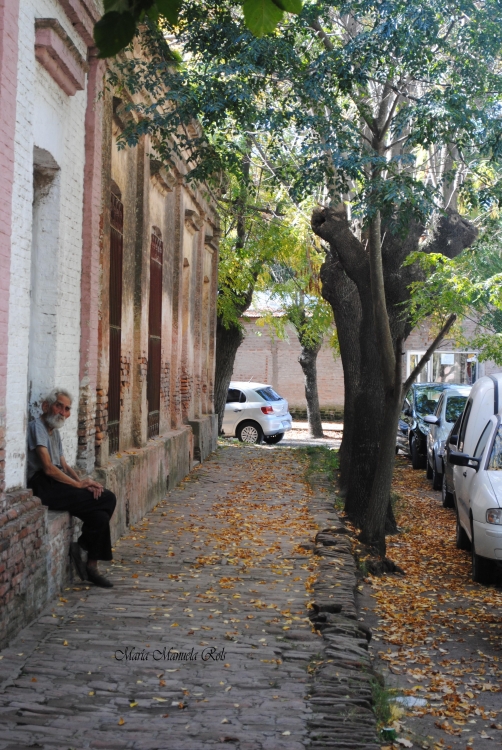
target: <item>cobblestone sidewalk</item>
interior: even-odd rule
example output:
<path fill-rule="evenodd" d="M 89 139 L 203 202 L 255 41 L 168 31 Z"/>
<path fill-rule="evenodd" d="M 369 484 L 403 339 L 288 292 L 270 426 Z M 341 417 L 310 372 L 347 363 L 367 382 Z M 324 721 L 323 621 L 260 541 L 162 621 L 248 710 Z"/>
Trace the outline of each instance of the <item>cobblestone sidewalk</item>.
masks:
<path fill-rule="evenodd" d="M 305 747 L 341 747 L 312 737 L 312 718 L 333 730 L 336 725 L 312 704 L 312 687 L 324 656 L 327 636 L 332 649 L 326 675 L 336 667 L 336 654 L 347 648 L 349 670 L 361 665 L 361 639 L 349 641 L 355 628 L 342 629 L 343 640 L 335 644 L 336 615 L 321 616 L 323 626 L 331 625 L 324 637 L 312 630 L 306 605 L 313 598 L 316 571 L 336 555 L 328 539 L 321 559 L 300 544 L 313 539 L 320 526 L 312 513 L 312 491 L 304 480 L 304 467 L 293 450 L 264 451 L 257 447 L 223 446 L 115 546 L 115 561 L 109 572 L 115 587 L 109 591 L 76 584 L 0 654 L 0 750 L 21 750 L 28 748 L 167 750 L 204 750 L 233 747 L 242 750 L 299 750 Z M 333 703 L 333 692 L 318 678 L 317 704 Z M 374 747 L 366 730 L 364 742 L 355 736 L 342 747 Z M 351 712 L 350 700 L 335 710 L 345 723 Z M 356 702 L 368 716 L 368 683 L 363 678 L 365 696 Z M 332 593 L 340 584 L 333 581 L 322 588 L 331 605 Z M 344 676 L 344 694 L 352 689 Z"/>

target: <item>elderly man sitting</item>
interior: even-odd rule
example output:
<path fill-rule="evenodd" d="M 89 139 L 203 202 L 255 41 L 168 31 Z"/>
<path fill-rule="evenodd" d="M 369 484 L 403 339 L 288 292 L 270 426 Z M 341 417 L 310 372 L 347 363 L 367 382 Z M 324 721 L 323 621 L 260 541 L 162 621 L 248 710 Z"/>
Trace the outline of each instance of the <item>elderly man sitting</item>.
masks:
<path fill-rule="evenodd" d="M 59 429 L 71 414 L 72 396 L 64 388 L 55 388 L 45 398 L 42 405 L 43 414 L 28 425 L 28 486 L 50 510 L 67 511 L 83 521 L 82 533 L 77 543 L 71 543 L 70 554 L 81 579 L 90 581 L 96 585 L 107 588 L 114 585 L 98 572 L 97 560 L 112 561 L 110 529 L 109 523 L 116 505 L 116 496 L 91 478 L 81 479 L 67 463 L 63 455 Z M 87 564 L 83 561 L 82 550 L 87 551 Z"/>

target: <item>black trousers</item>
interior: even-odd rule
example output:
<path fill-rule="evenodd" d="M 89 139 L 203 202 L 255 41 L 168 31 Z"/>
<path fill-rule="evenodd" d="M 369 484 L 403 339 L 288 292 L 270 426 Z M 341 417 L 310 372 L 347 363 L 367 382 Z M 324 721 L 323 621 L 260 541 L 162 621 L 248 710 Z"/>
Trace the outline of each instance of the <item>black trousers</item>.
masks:
<path fill-rule="evenodd" d="M 38 471 L 28 482 L 28 486 L 33 492 L 50 510 L 59 511 L 67 511 L 83 521 L 82 533 L 78 541 L 79 545 L 88 552 L 88 558 L 98 560 L 109 561 L 113 559 L 112 554 L 109 522 L 113 514 L 116 504 L 116 496 L 110 491 L 105 489 L 99 498 L 95 499 L 91 491 L 87 489 L 79 489 L 48 477 L 43 471 Z"/>

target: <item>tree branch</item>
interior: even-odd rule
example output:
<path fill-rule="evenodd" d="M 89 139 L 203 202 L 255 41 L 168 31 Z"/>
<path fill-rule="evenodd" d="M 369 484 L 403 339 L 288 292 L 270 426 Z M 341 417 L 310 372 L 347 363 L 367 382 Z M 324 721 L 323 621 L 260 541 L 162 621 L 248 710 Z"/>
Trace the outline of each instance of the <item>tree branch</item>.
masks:
<path fill-rule="evenodd" d="M 398 103 L 400 98 L 400 94 L 396 94 L 395 98 L 390 108 L 387 118 L 385 122 L 380 130 L 380 136 L 382 140 L 390 126 Z"/>
<path fill-rule="evenodd" d="M 290 188 L 278 174 L 269 160 L 255 136 L 253 134 L 249 134 L 252 141 L 257 150 L 264 165 L 285 189 L 290 199 L 293 204 L 304 218 L 308 219 L 309 218 L 297 203 L 292 197 L 290 192 Z"/>
<path fill-rule="evenodd" d="M 451 328 L 457 318 L 457 314 L 451 314 L 448 319 L 417 365 L 413 370 L 403 385 L 402 392 L 403 397 L 420 373 L 425 365 L 430 359 L 432 355 Z"/>
<path fill-rule="evenodd" d="M 316 33 L 323 43 L 327 51 L 334 51 L 334 46 L 329 37 L 323 29 L 321 25 L 317 19 L 310 24 L 310 26 Z"/>

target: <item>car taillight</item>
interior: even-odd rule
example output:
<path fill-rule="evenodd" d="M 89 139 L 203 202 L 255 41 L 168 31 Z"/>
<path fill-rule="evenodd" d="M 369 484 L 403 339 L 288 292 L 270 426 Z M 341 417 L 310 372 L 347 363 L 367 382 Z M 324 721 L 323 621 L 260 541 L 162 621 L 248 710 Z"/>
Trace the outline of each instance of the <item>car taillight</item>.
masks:
<path fill-rule="evenodd" d="M 265 406 L 263 406 L 261 407 L 261 411 L 265 414 L 272 414 L 273 412 L 273 407 L 269 405 Z"/>

